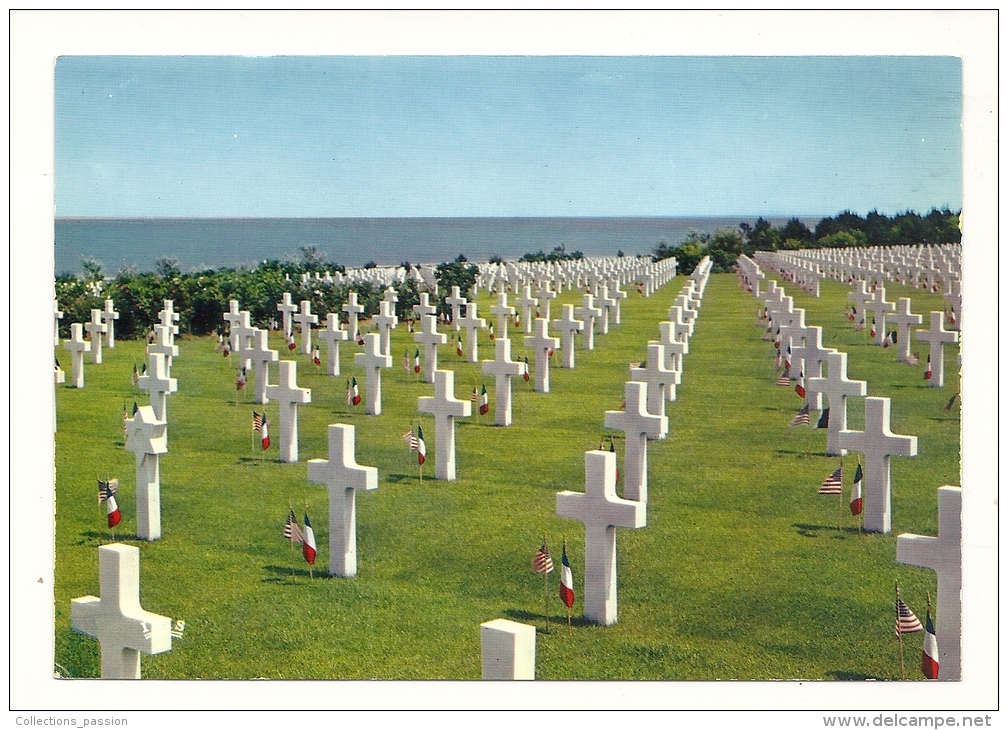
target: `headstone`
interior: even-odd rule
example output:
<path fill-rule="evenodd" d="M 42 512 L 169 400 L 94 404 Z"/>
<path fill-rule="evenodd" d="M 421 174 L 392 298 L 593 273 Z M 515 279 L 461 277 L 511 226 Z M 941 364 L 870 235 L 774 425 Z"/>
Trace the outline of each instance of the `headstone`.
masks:
<path fill-rule="evenodd" d="M 806 378 L 822 377 L 822 365 L 827 362 L 828 355 L 836 350 L 823 347 L 822 342 L 822 328 L 817 326 L 807 328 L 803 345 L 792 346 L 792 354 L 795 363 L 800 360 L 804 363 L 804 371 Z M 822 409 L 823 405 L 821 391 L 810 393 L 806 387 L 806 400 L 811 408 Z"/>
<path fill-rule="evenodd" d="M 962 298 L 961 287 L 961 281 L 957 279 L 952 282 L 950 293 L 943 295 L 943 299 L 950 304 L 952 312 L 953 322 L 950 326 L 952 330 L 961 330 L 961 318 L 962 314 L 961 309 Z"/>
<path fill-rule="evenodd" d="M 269 349 L 268 338 L 268 330 L 256 329 L 253 336 L 252 347 L 247 351 L 254 365 L 254 375 L 256 383 L 255 396 L 257 402 L 265 405 L 268 401 L 266 390 L 269 381 L 269 364 L 279 360 L 279 352 Z"/>
<path fill-rule="evenodd" d="M 158 316 L 161 324 L 170 328 L 170 340 L 173 345 L 174 341 L 174 336 L 179 334 L 179 327 L 175 323 L 180 321 L 180 315 L 173 310 L 173 300 L 166 298 L 163 302 L 163 308 Z"/>
<path fill-rule="evenodd" d="M 102 314 L 100 309 L 91 309 L 91 321 L 85 325 L 85 330 L 89 333 L 91 340 L 91 346 L 92 360 L 94 364 L 102 364 L 102 340 L 101 335 L 106 333 L 107 329 L 106 325 L 102 323 L 101 318 Z"/>
<path fill-rule="evenodd" d="M 538 300 L 531 295 L 531 285 L 523 285 L 521 296 L 515 301 L 515 305 L 521 313 L 522 319 L 522 326 L 524 333 L 529 334 L 532 330 L 532 308 L 538 305 Z"/>
<path fill-rule="evenodd" d="M 434 383 L 435 392 L 433 397 L 419 397 L 418 409 L 420 413 L 433 414 L 435 422 L 435 475 L 438 480 L 455 481 L 456 477 L 455 460 L 455 418 L 471 416 L 471 401 L 456 399 L 454 395 L 454 372 L 447 370 L 436 370 Z"/>
<path fill-rule="evenodd" d="M 939 655 L 939 679 L 956 681 L 961 679 L 961 614 L 962 560 L 961 487 L 944 486 L 938 489 L 938 536 L 932 537 L 910 534 L 902 534 L 897 537 L 897 563 L 930 569 L 937 573 L 937 610 L 935 624 Z"/>
<path fill-rule="evenodd" d="M 155 340 L 152 344 L 147 345 L 146 350 L 147 356 L 157 354 L 163 355 L 165 362 L 165 374 L 170 376 L 171 368 L 173 362 L 172 358 L 178 356 L 179 352 L 178 346 L 171 344 L 170 328 L 163 325 L 154 325 Z"/>
<path fill-rule="evenodd" d="M 114 330 L 114 321 L 120 319 L 120 313 L 114 310 L 114 303 L 112 299 L 105 299 L 104 304 L 104 309 L 102 312 L 102 317 L 106 327 L 106 344 L 109 349 L 114 349 L 115 345 Z"/>
<path fill-rule="evenodd" d="M 478 362 L 478 341 L 477 330 L 482 329 L 486 329 L 486 324 L 485 319 L 478 317 L 478 311 L 476 302 L 471 301 L 466 303 L 466 313 L 465 317 L 460 318 L 457 323 L 461 330 L 465 330 L 467 334 L 465 338 L 465 350 L 466 360 L 471 363 Z"/>
<path fill-rule="evenodd" d="M 917 436 L 894 435 L 890 429 L 890 414 L 891 404 L 889 398 L 867 397 L 865 401 L 865 431 L 841 431 L 839 435 L 839 447 L 864 454 L 865 460 L 863 480 L 864 500 L 864 510 L 863 515 L 865 531 L 887 534 L 891 531 L 891 505 L 890 456 L 912 457 L 917 455 Z"/>
<path fill-rule="evenodd" d="M 867 381 L 848 380 L 846 372 L 847 366 L 847 352 L 831 352 L 826 357 L 828 374 L 826 378 L 818 377 L 806 378 L 806 396 L 811 399 L 814 394 L 820 393 L 826 396 L 826 404 L 829 409 L 826 452 L 827 456 L 842 456 L 847 453 L 841 446 L 839 438 L 840 432 L 846 430 L 847 416 L 847 397 L 864 397 L 867 393 Z"/>
<path fill-rule="evenodd" d="M 550 280 L 544 278 L 541 282 L 539 287 L 535 295 L 539 304 L 540 310 L 540 316 L 545 319 L 550 319 L 550 302 L 557 297 L 557 292 L 551 290 L 550 285 Z"/>
<path fill-rule="evenodd" d="M 249 368 L 251 365 L 251 359 L 247 351 L 252 347 L 252 338 L 256 329 L 250 324 L 250 311 L 244 310 L 239 313 L 238 321 L 231 326 L 231 334 L 233 338 L 233 345 L 232 352 L 236 359 L 240 360 L 243 367 Z"/>
<path fill-rule="evenodd" d="M 590 622 L 605 625 L 617 623 L 616 527 L 641 528 L 646 525 L 646 503 L 626 500 L 616 496 L 615 483 L 616 458 L 614 452 L 588 451 L 585 455 L 585 493 L 565 491 L 556 494 L 556 514 L 560 517 L 576 519 L 585 523 L 585 555 L 584 604 L 585 618 Z"/>
<path fill-rule="evenodd" d="M 856 283 L 854 289 L 848 295 L 848 300 L 852 302 L 857 310 L 855 321 L 856 325 L 860 326 L 866 324 L 866 306 L 868 302 L 872 301 L 873 295 L 867 291 L 867 284 L 863 279 L 859 279 Z"/>
<path fill-rule="evenodd" d="M 648 412 L 647 401 L 648 385 L 640 382 L 626 382 L 625 387 L 625 406 L 623 411 L 605 411 L 605 427 L 625 432 L 624 475 L 623 498 L 629 500 L 647 503 L 647 440 L 664 439 L 668 432 L 668 419 L 664 416 L 654 415 Z"/>
<path fill-rule="evenodd" d="M 534 627 L 505 619 L 497 619 L 480 624 L 482 680 L 533 680 L 535 667 L 535 648 L 536 632 Z"/>
<path fill-rule="evenodd" d="M 600 334 L 608 334 L 610 317 L 614 313 L 616 305 L 616 300 L 608 295 L 608 285 L 604 283 L 600 283 L 598 287 L 598 294 L 596 301 L 603 312 L 600 321 Z"/>
<path fill-rule="evenodd" d="M 584 330 L 584 323 L 574 317 L 574 306 L 570 304 L 564 304 L 562 317 L 552 323 L 552 327 L 561 333 L 563 358 L 562 362 L 563 368 L 573 369 L 575 365 L 575 347 L 574 343 L 576 334 Z"/>
<path fill-rule="evenodd" d="M 155 416 L 158 420 L 167 421 L 166 412 L 167 395 L 177 392 L 177 380 L 168 376 L 165 359 L 161 353 L 152 353 L 148 356 L 149 362 L 147 373 L 139 377 L 137 384 L 138 388 L 149 392 L 152 408 Z"/>
<path fill-rule="evenodd" d="M 584 347 L 585 351 L 592 351 L 594 348 L 594 326 L 595 320 L 602 316 L 602 309 L 594 306 L 594 297 L 587 293 L 583 295 L 583 306 L 579 307 L 574 310 L 574 315 L 584 323 L 583 337 Z"/>
<path fill-rule="evenodd" d="M 665 359 L 664 348 L 660 343 L 651 341 L 648 345 L 648 354 L 644 367 L 629 367 L 631 381 L 647 383 L 647 406 L 650 413 L 660 416 L 665 416 L 665 400 L 675 401 L 676 372 L 665 368 Z"/>
<path fill-rule="evenodd" d="M 609 284 L 609 296 L 614 300 L 615 304 L 613 311 L 613 325 L 621 325 L 621 301 L 627 298 L 628 294 L 619 288 L 620 283 L 619 279 L 613 278 Z"/>
<path fill-rule="evenodd" d="M 282 313 L 282 319 L 283 333 L 286 340 L 292 335 L 293 314 L 298 311 L 298 306 L 293 303 L 289 292 L 283 292 L 281 302 L 276 305 L 276 309 Z"/>
<path fill-rule="evenodd" d="M 387 355 L 391 355 L 390 346 L 390 338 L 391 332 L 398 324 L 398 318 L 394 312 L 393 305 L 389 302 L 382 300 L 379 304 L 379 313 L 373 317 L 372 321 L 378 327 L 380 335 L 380 346 L 382 354 Z"/>
<path fill-rule="evenodd" d="M 378 488 L 378 468 L 357 465 L 355 454 L 355 426 L 331 423 L 328 428 L 329 460 L 311 459 L 308 463 L 308 478 L 310 482 L 327 485 L 329 492 L 329 531 L 330 575 L 353 577 L 357 574 L 355 496 L 356 491 L 370 491 Z"/>
<path fill-rule="evenodd" d="M 886 316 L 896 311 L 894 302 L 885 301 L 885 287 L 881 284 L 876 287 L 873 299 L 866 304 L 866 309 L 874 314 L 875 330 L 874 344 L 878 346 L 882 346 L 886 330 Z"/>
<path fill-rule="evenodd" d="M 348 340 L 348 332 L 340 328 L 338 317 L 335 313 L 328 313 L 326 321 L 326 327 L 316 333 L 319 340 L 325 343 L 327 347 L 326 373 L 331 376 L 338 376 L 340 372 L 339 351 L 339 342 Z"/>
<path fill-rule="evenodd" d="M 452 285 L 450 296 L 446 297 L 446 302 L 451 308 L 452 313 L 451 315 L 453 330 L 459 332 L 459 321 L 461 317 L 461 307 L 467 304 L 466 298 L 461 296 L 459 286 Z"/>
<path fill-rule="evenodd" d="M 348 294 L 348 300 L 341 308 L 343 312 L 347 313 L 348 323 L 347 329 L 350 340 L 356 341 L 359 339 L 358 316 L 364 312 L 364 307 L 357 302 L 357 292 L 351 290 Z"/>
<path fill-rule="evenodd" d="M 171 651 L 171 618 L 141 609 L 139 597 L 139 571 L 140 553 L 138 547 L 122 544 L 99 546 L 99 577 L 101 598 L 87 596 L 71 600 L 71 627 L 73 631 L 97 639 L 101 648 L 101 679 L 141 679 L 140 653 L 153 655 Z"/>
<path fill-rule="evenodd" d="M 944 343 L 958 343 L 958 332 L 945 330 L 943 321 L 944 313 L 933 311 L 930 313 L 931 325 L 930 330 L 916 330 L 916 339 L 929 343 L 929 353 L 932 375 L 928 382 L 929 387 L 944 387 Z"/>
<path fill-rule="evenodd" d="M 414 340 L 424 346 L 424 370 L 423 377 L 425 382 L 434 383 L 434 373 L 437 369 L 437 345 L 445 345 L 447 341 L 447 335 L 436 331 L 437 318 L 432 315 L 424 315 L 420 321 L 420 331 L 414 334 Z"/>
<path fill-rule="evenodd" d="M 417 305 L 413 305 L 412 310 L 415 314 L 418 320 L 422 320 L 426 316 L 432 316 L 436 315 L 437 309 L 429 303 L 429 292 L 421 292 L 419 295 L 419 302 Z"/>
<path fill-rule="evenodd" d="M 366 377 L 366 402 L 365 413 L 372 415 L 381 415 L 381 368 L 392 368 L 392 356 L 380 353 L 380 337 L 378 333 L 369 333 L 364 336 L 365 341 L 364 352 L 354 354 L 354 366 L 365 368 Z"/>
<path fill-rule="evenodd" d="M 70 339 L 64 342 L 64 348 L 68 350 L 71 354 L 72 372 L 72 387 L 80 389 L 84 387 L 84 354 L 91 351 L 91 343 L 84 340 L 83 333 L 83 325 L 80 323 L 71 323 L 71 335 Z"/>
<path fill-rule="evenodd" d="M 240 309 L 240 304 L 238 300 L 229 300 L 229 311 L 222 315 L 223 319 L 229 324 L 229 336 L 230 350 L 237 353 L 241 346 L 236 329 L 240 324 L 242 317 Z M 289 294 L 284 295 L 289 299 Z"/>
<path fill-rule="evenodd" d="M 490 313 L 497 317 L 497 329 L 495 334 L 498 339 L 507 338 L 507 329 L 509 320 L 515 313 L 515 309 L 507 304 L 507 293 L 499 293 L 497 304 L 490 308 Z"/>
<path fill-rule="evenodd" d="M 677 383 L 681 382 L 683 367 L 683 355 L 688 354 L 688 340 L 677 340 L 675 334 L 675 323 L 671 321 L 659 322 L 660 344 L 664 346 L 665 360 L 664 367 L 668 370 L 677 373 Z"/>
<path fill-rule="evenodd" d="M 535 354 L 535 391 L 542 393 L 549 393 L 549 363 L 551 353 L 559 347 L 560 343 L 559 339 L 547 335 L 548 320 L 538 317 L 535 321 L 535 334 L 531 337 L 525 337 L 525 346 L 532 349 Z"/>
<path fill-rule="evenodd" d="M 311 326 L 318 323 L 318 316 L 311 313 L 311 302 L 303 299 L 300 303 L 300 313 L 293 315 L 293 321 L 299 324 L 301 328 L 301 349 L 303 354 L 310 355 L 312 350 L 311 343 Z"/>
<path fill-rule="evenodd" d="M 159 459 L 161 454 L 167 453 L 167 424 L 164 420 L 158 419 L 151 406 L 140 406 L 132 418 L 126 420 L 127 437 L 125 446 L 126 450 L 136 454 L 136 489 L 137 535 L 139 539 L 153 541 L 161 538 L 160 507 Z"/>
<path fill-rule="evenodd" d="M 922 321 L 922 315 L 910 312 L 911 299 L 907 297 L 900 297 L 897 303 L 896 312 L 890 318 L 897 326 L 897 346 L 899 359 L 904 362 L 908 362 L 911 351 L 911 332 L 910 325 L 920 325 Z"/>
<path fill-rule="evenodd" d="M 59 320 L 64 317 L 64 312 L 59 309 L 58 300 L 54 297 L 53 301 L 54 315 L 54 346 L 58 347 L 60 345 L 59 326 Z"/>
<path fill-rule="evenodd" d="M 495 424 L 499 426 L 509 426 L 512 420 L 511 395 L 511 378 L 522 375 L 524 371 L 524 363 L 511 360 L 511 340 L 506 338 L 497 338 L 495 342 L 495 360 L 482 362 L 482 373 L 496 375 L 495 402 Z"/>
<path fill-rule="evenodd" d="M 267 398 L 278 402 L 280 406 L 280 436 L 279 449 L 281 462 L 297 463 L 298 456 L 297 405 L 311 403 L 311 390 L 298 387 L 296 383 L 297 373 L 297 361 L 281 360 L 278 364 L 279 371 L 277 384 L 268 384 L 266 390 Z"/>

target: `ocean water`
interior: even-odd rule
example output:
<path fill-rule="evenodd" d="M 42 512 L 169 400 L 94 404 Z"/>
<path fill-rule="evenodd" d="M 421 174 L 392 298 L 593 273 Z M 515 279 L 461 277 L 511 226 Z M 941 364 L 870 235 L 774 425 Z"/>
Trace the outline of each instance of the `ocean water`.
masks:
<path fill-rule="evenodd" d="M 562 244 L 568 252 L 579 250 L 586 255 L 648 254 L 663 240 L 673 245 L 683 240 L 690 231 L 712 232 L 720 228 L 736 228 L 741 221 L 754 222 L 753 217 L 514 218 L 376 218 L 146 219 L 81 219 L 59 218 L 55 221 L 55 273 L 82 272 L 81 259 L 86 256 L 101 262 L 107 274 L 113 274 L 128 265 L 142 271 L 152 271 L 157 258 L 176 258 L 183 272 L 207 268 L 252 266 L 265 259 L 298 259 L 301 246 L 316 246 L 329 261 L 348 266 L 360 266 L 372 260 L 381 265 L 397 265 L 402 262 L 431 263 L 454 260 L 460 253 L 473 262 L 485 261 L 494 255 L 513 260 L 527 252 L 548 251 Z M 812 228 L 819 218 L 800 216 Z M 784 218 L 766 218 L 776 226 L 785 222 Z"/>

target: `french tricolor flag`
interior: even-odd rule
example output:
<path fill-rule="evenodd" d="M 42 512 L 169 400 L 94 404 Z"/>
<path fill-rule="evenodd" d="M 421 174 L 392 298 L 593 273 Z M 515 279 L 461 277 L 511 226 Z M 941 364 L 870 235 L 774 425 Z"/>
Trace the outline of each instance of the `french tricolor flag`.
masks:
<path fill-rule="evenodd" d="M 569 610 L 573 605 L 575 600 L 571 567 L 566 552 L 566 545 L 564 545 L 561 561 L 562 565 L 561 569 L 559 594 L 561 599 Z"/>
<path fill-rule="evenodd" d="M 854 516 L 861 514 L 863 507 L 862 486 L 863 476 L 862 468 L 859 462 L 855 472 L 851 495 L 850 508 L 851 514 Z"/>
<path fill-rule="evenodd" d="M 306 561 L 310 565 L 314 565 L 317 552 L 313 529 L 306 511 L 305 513 L 303 536 L 303 555 Z"/>
<path fill-rule="evenodd" d="M 939 671 L 939 662 L 938 649 L 934 626 L 930 614 L 930 609 L 928 609 L 926 624 L 926 630 L 923 647 L 921 662 L 921 670 L 925 677 L 932 680 L 937 680 Z"/>

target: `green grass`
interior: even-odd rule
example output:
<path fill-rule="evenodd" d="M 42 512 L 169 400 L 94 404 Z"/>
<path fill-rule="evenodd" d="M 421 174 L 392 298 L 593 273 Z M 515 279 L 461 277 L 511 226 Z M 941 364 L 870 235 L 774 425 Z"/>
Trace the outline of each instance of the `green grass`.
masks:
<path fill-rule="evenodd" d="M 286 678 L 477 679 L 480 675 L 479 623 L 501 617 L 543 626 L 543 582 L 528 565 L 545 532 L 557 557 L 566 534 L 578 598 L 571 634 L 551 574 L 550 634 L 538 633 L 536 676 L 545 679 L 898 679 L 898 649 L 893 633 L 893 580 L 913 609 L 923 614 L 925 590 L 935 594 L 934 573 L 895 564 L 896 533 L 937 533 L 936 487 L 959 483 L 960 408 L 941 409 L 959 386 L 954 347 L 947 347 L 946 388 L 925 388 L 922 371 L 897 363 L 894 350 L 872 347 L 844 316 L 848 287 L 825 281 L 818 301 L 785 284 L 810 324 L 824 326 L 824 344 L 849 352 L 849 377 L 868 380 L 868 394 L 892 397 L 892 431 L 919 436 L 919 457 L 893 460 L 892 536 L 860 535 L 844 505 L 844 531 L 837 531 L 837 500 L 815 494 L 838 460 L 823 456 L 825 432 L 787 426 L 801 404 L 795 392 L 774 386 L 773 351 L 756 322 L 757 302 L 728 275 L 714 275 L 708 286 L 675 404 L 669 404 L 670 437 L 649 445 L 649 499 L 646 529 L 618 531 L 619 623 L 606 629 L 582 622 L 584 525 L 555 517 L 555 492 L 584 489 L 583 452 L 599 445 L 605 409 L 619 409 L 629 361 L 641 361 L 684 277 L 678 277 L 647 300 L 628 287 L 622 325 L 597 338 L 595 352 L 577 351 L 575 371 L 553 368 L 548 396 L 516 381 L 512 428 L 493 428 L 493 383 L 490 416 L 461 420 L 456 436 L 458 482 L 437 482 L 429 463 L 423 482 L 401 436 L 417 419 L 417 398 L 433 390 L 402 370 L 402 353 L 415 347 L 404 326 L 393 333 L 394 368 L 383 375 L 383 415 L 372 418 L 345 404 L 345 377 L 328 378 L 299 355 L 299 384 L 312 388 L 312 404 L 300 408 L 300 464 L 280 465 L 275 447 L 262 459 L 251 430 L 253 382 L 236 394 L 234 360 L 214 354 L 215 339 L 183 338 L 172 370 L 180 391 L 169 398 L 169 453 L 161 459 L 162 540 L 152 543 L 135 541 L 134 456 L 122 448 L 122 404 L 148 399 L 129 382 L 133 364 L 142 362 L 143 342 L 118 342 L 101 367 L 88 365 L 84 391 L 57 387 L 56 482 L 55 661 L 74 678 L 99 676 L 99 645 L 70 631 L 70 599 L 98 591 L 96 548 L 109 540 L 95 497 L 95 474 L 120 477 L 123 517 L 116 539 L 141 546 L 141 604 L 149 610 L 186 620 L 185 637 L 168 653 L 142 659 L 144 678 Z M 327 457 L 326 424 L 338 422 L 357 426 L 357 462 L 379 467 L 379 490 L 357 495 L 358 577 L 328 579 L 328 493 L 307 480 L 307 459 Z M 320 549 L 313 581 L 299 556 L 292 582 L 290 550 L 281 533 L 291 499 L 300 518 L 307 500 Z M 456 371 L 456 396 L 465 398 L 482 377 L 449 346 L 440 349 L 439 365 Z M 911 296 L 916 313 L 944 308 L 941 297 L 893 285 L 888 296 Z M 352 366 L 353 343 L 341 347 L 342 373 L 364 379 Z M 910 677 L 922 639 L 916 634 L 905 639 Z M 849 408 L 850 428 L 861 428 L 864 408 L 856 398 Z M 434 421 L 421 418 L 433 458 Z M 524 340 L 512 335 L 514 357 L 525 356 Z M 567 291 L 552 306 L 581 298 Z M 481 358 L 493 352 L 483 333 Z M 268 418 L 278 424 L 276 404 L 269 404 Z M 275 334 L 271 345 L 289 355 Z"/>

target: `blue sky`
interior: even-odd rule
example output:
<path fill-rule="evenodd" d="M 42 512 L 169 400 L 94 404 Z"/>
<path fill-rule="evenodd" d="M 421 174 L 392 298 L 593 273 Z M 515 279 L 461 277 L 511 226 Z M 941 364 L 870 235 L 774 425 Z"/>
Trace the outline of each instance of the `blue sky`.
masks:
<path fill-rule="evenodd" d="M 962 75 L 960 59 L 949 57 L 655 57 L 441 56 L 275 57 L 61 56 L 55 70 L 56 216 L 536 216 L 832 214 L 843 210 L 888 212 L 962 206 Z"/>

